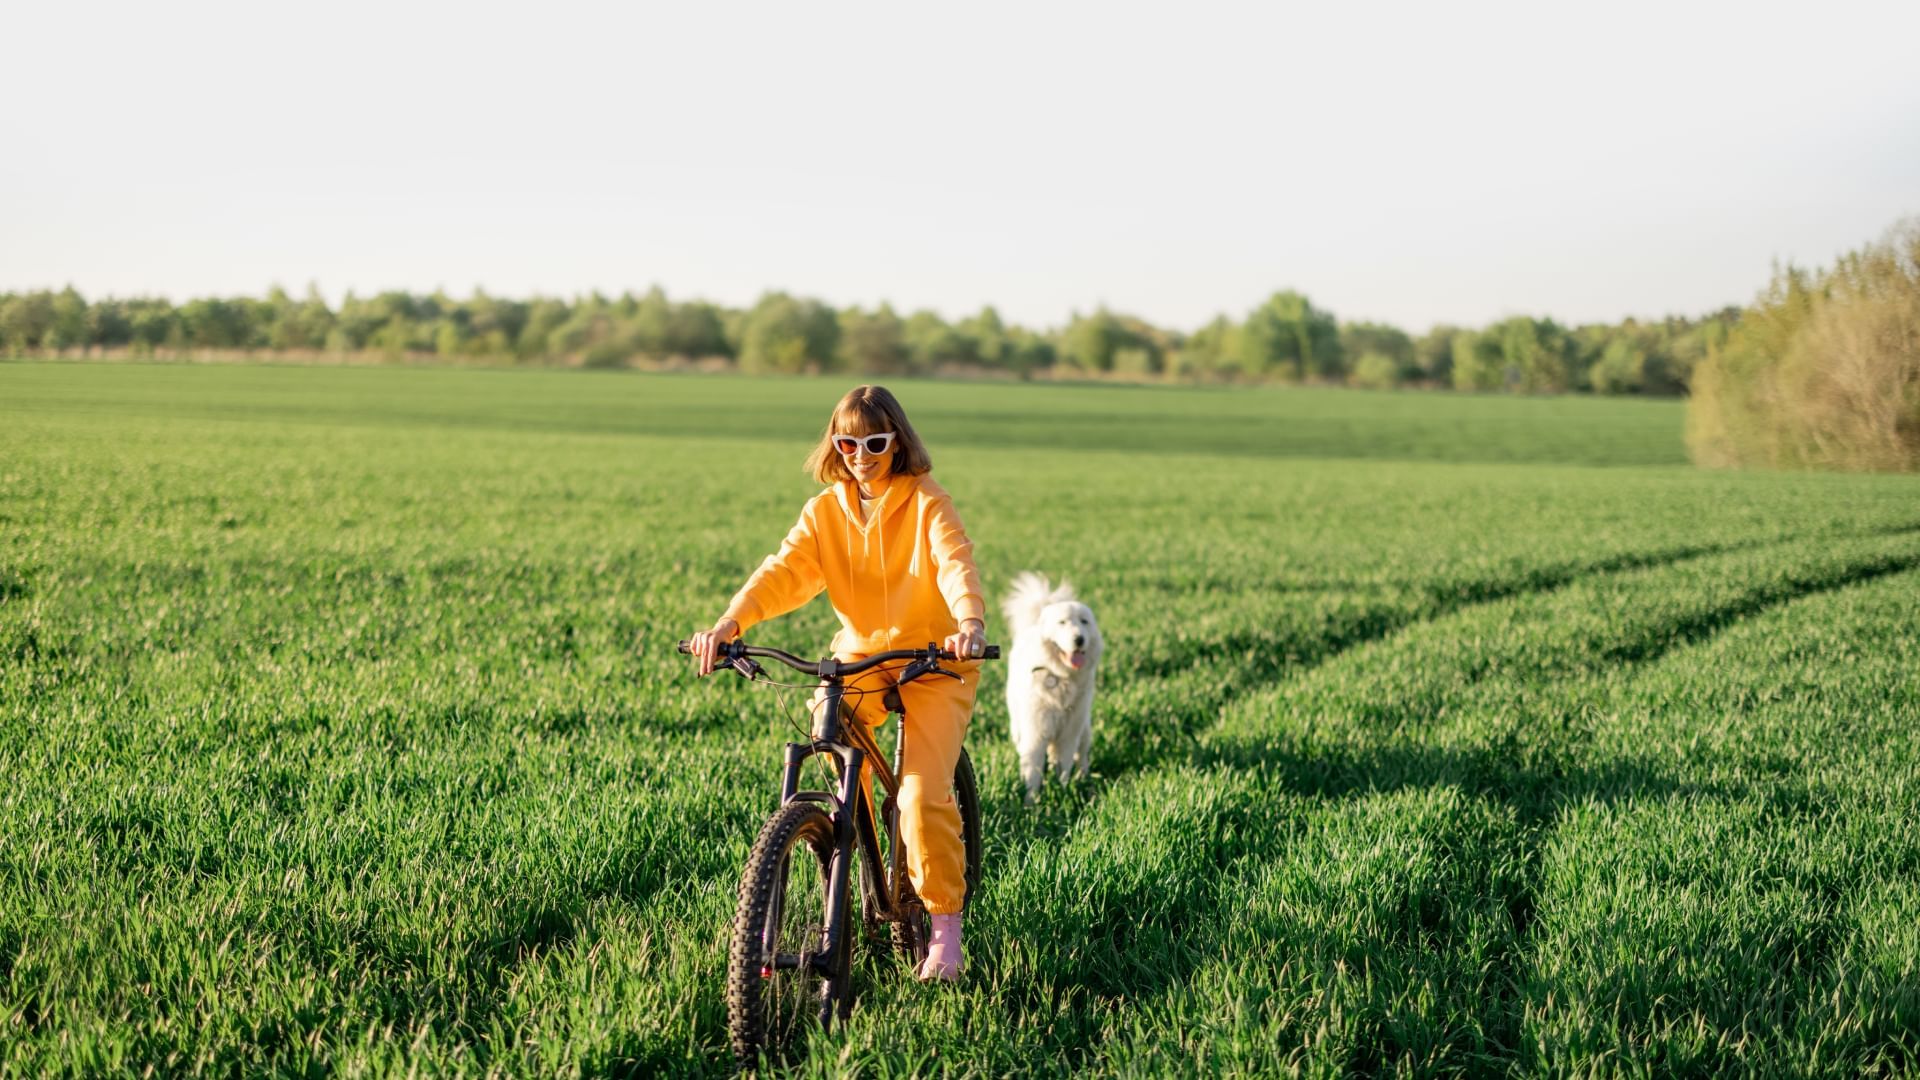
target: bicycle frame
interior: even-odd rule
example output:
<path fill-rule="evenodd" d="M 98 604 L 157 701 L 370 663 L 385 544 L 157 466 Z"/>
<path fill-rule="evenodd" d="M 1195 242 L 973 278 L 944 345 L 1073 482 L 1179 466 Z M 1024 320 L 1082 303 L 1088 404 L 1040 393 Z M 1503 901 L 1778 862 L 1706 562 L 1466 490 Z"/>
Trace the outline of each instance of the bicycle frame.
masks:
<path fill-rule="evenodd" d="M 830 901 L 824 950 L 812 961 L 826 974 L 824 958 L 840 956 L 848 925 L 849 879 L 855 852 L 865 865 L 864 883 L 881 918 L 900 922 L 912 914 L 901 906 L 898 885 L 905 873 L 903 849 L 898 837 L 897 775 L 906 736 L 903 729 L 896 737 L 894 761 L 889 765 L 870 732 L 844 708 L 844 685 L 838 674 L 823 674 L 820 685 L 822 693 L 811 741 L 786 743 L 780 805 L 795 801 L 813 801 L 826 806 L 835 828 L 835 854 L 829 870 Z M 839 791 L 801 790 L 800 773 L 808 760 L 824 754 L 838 764 Z M 872 795 L 860 779 L 865 765 L 870 765 L 887 795 L 878 815 L 871 804 Z M 889 713 L 902 713 L 897 689 L 889 688 L 884 699 Z M 883 855 L 878 832 L 884 818 L 888 854 Z"/>

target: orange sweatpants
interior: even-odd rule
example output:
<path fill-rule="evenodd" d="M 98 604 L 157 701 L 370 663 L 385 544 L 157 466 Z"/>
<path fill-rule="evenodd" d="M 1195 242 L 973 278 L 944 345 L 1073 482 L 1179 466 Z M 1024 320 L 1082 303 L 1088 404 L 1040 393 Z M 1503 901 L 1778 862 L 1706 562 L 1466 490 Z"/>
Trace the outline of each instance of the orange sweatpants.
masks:
<path fill-rule="evenodd" d="M 940 675 L 926 675 L 898 689 L 905 713 L 905 744 L 898 796 L 901 834 L 910 881 L 930 914 L 959 914 L 965 899 L 965 855 L 958 807 L 951 784 L 970 718 L 979 679 L 978 661 L 942 664 L 963 677 L 959 681 Z M 849 680 L 843 700 L 852 707 L 856 720 L 873 729 L 886 721 L 885 690 L 896 683 L 896 672 L 876 669 Z M 870 770 L 863 780 L 869 793 L 873 790 Z M 850 661 L 863 658 L 854 654 L 839 659 Z"/>

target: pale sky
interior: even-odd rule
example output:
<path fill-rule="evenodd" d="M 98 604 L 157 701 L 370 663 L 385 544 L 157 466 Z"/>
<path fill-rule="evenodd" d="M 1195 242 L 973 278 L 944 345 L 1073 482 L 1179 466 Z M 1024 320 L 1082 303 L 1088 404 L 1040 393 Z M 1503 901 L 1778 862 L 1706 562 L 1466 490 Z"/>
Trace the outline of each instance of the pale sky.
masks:
<path fill-rule="evenodd" d="M 0 290 L 74 285 L 87 295 L 252 295 L 316 282 L 329 298 L 393 288 L 518 296 L 646 289 L 743 306 L 771 287 L 833 302 L 967 314 L 990 302 L 1009 320 L 1040 329 L 1101 304 L 1188 331 L 1223 311 L 1237 318 L 1275 289 L 1296 288 L 1344 319 L 1384 319 L 1414 331 L 1529 312 L 1572 323 L 1699 313 L 1754 297 L 1777 259 L 1823 265 L 1920 209 L 1920 2 L 1258 4 L 613 4 L 19 3 L 8 8 L 0 57 Z"/>

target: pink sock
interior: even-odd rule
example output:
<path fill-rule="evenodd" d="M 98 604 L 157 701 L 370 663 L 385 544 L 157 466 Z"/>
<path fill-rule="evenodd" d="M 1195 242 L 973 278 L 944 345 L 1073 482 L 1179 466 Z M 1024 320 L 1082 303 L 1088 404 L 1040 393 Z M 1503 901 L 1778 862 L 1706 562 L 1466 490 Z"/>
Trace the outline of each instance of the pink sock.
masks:
<path fill-rule="evenodd" d="M 962 967 L 961 925 L 963 917 L 959 914 L 931 915 L 932 932 L 927 957 L 919 972 L 920 979 L 938 978 L 951 981 L 959 977 Z"/>

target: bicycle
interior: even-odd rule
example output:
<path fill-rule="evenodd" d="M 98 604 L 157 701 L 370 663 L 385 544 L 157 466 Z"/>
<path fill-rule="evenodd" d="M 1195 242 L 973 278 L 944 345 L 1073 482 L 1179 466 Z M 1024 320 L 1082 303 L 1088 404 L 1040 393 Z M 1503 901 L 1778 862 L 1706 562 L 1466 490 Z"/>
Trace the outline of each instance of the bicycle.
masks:
<path fill-rule="evenodd" d="M 780 806 L 759 833 L 742 874 L 730 944 L 727 991 L 730 1033 L 735 1062 L 744 1068 L 785 1048 L 811 1020 L 828 1030 L 836 1016 L 845 1021 L 854 1006 L 851 979 L 852 936 L 848 920 L 850 882 L 858 862 L 862 921 L 869 943 L 886 931 L 893 947 L 917 968 L 926 956 L 932 924 L 909 879 L 900 837 L 897 796 L 907 725 L 900 723 L 891 764 L 845 698 L 847 679 L 886 664 L 907 662 L 882 698 L 889 714 L 905 717 L 897 687 L 929 675 L 960 676 L 939 666 L 941 661 L 961 659 L 932 643 L 925 649 L 885 651 L 850 663 L 830 657 L 813 663 L 777 649 L 748 646 L 738 641 L 721 645 L 717 660 L 751 681 L 762 681 L 766 674 L 756 658 L 773 659 L 816 679 L 822 697 L 808 741 L 786 743 Z M 962 747 L 952 785 L 960 814 L 968 897 L 978 885 L 982 842 L 977 786 L 969 757 Z M 817 756 L 837 764 L 837 791 L 800 789 L 802 766 Z M 863 763 L 869 765 L 886 793 L 876 822 L 871 793 L 860 780 Z M 999 659 L 1000 647 L 987 645 L 980 659 Z M 678 652 L 689 653 L 689 641 L 680 641 Z"/>

